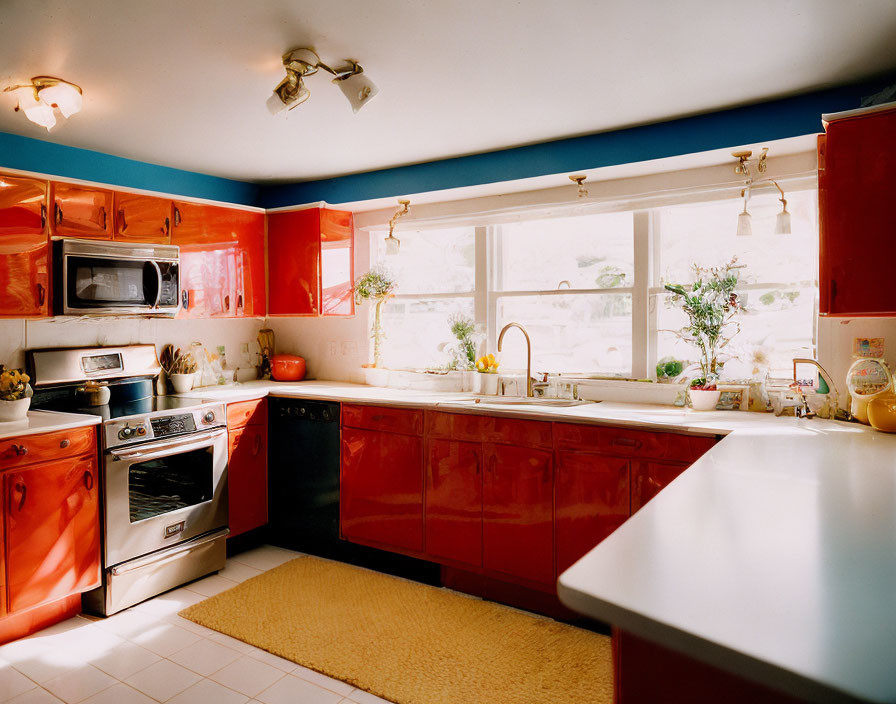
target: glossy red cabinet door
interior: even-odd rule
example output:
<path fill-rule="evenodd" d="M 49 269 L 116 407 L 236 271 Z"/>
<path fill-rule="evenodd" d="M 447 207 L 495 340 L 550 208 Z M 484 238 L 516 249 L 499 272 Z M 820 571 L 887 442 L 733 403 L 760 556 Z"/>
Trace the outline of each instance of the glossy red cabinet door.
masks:
<path fill-rule="evenodd" d="M 343 427 L 341 445 L 340 526 L 343 537 L 417 553 L 423 552 L 423 456 L 422 437 Z"/>
<path fill-rule="evenodd" d="M 236 282 L 236 248 L 230 245 L 208 246 L 199 249 L 189 245 L 181 248 L 180 255 L 180 269 L 182 300 L 182 307 L 177 316 L 183 318 L 235 317 L 237 297 Z"/>
<path fill-rule="evenodd" d="M 100 561 L 98 475 L 95 457 L 82 457 L 37 464 L 25 469 L 6 473 L 3 478 L 3 493 L 5 505 L 6 559 L 8 583 L 8 611 L 12 613 L 98 586 Z"/>
<path fill-rule="evenodd" d="M 447 560 L 477 566 L 482 566 L 482 490 L 482 449 L 480 444 L 436 439 L 430 439 L 426 444 L 425 511 L 425 543 L 427 555 L 436 561 Z"/>
<path fill-rule="evenodd" d="M 229 453 L 228 476 L 229 516 L 230 538 L 250 530 L 267 524 L 267 426 L 251 424 L 229 433 Z"/>
<path fill-rule="evenodd" d="M 100 239 L 111 239 L 113 228 L 113 192 L 106 190 L 66 183 L 53 182 L 52 187 L 54 217 L 53 234 L 65 237 Z"/>
<path fill-rule="evenodd" d="M 0 317 L 28 317 L 49 315 L 48 285 L 49 281 L 49 243 L 47 234 L 24 235 L 8 234 L 0 234 Z"/>
<path fill-rule="evenodd" d="M 556 479 L 556 539 L 557 573 L 561 573 L 588 552 L 624 522 L 630 516 L 630 492 L 629 461 L 623 458 L 609 457 L 596 454 L 561 450 L 557 452 Z"/>
<path fill-rule="evenodd" d="M 172 202 L 168 199 L 136 194 L 116 192 L 114 196 L 115 224 L 113 239 L 117 241 L 168 244 L 170 240 L 172 209 Z"/>
<path fill-rule="evenodd" d="M 896 109 L 830 122 L 826 136 L 819 143 L 819 198 L 820 252 L 819 306 L 821 314 L 841 316 L 856 315 L 896 315 L 896 289 L 892 285 L 892 261 L 896 252 L 892 207 L 893 178 L 889 159 L 896 149 Z"/>
<path fill-rule="evenodd" d="M 322 209 L 320 213 L 320 258 L 321 314 L 325 316 L 349 316 L 354 314 L 353 280 L 353 249 L 354 243 L 353 216 L 351 212 Z"/>
<path fill-rule="evenodd" d="M 551 452 L 523 447 L 485 443 L 483 447 L 483 565 L 486 569 L 546 585 L 552 585 L 554 581 L 553 524 L 553 473 Z"/>
<path fill-rule="evenodd" d="M 37 179 L 0 174 L 0 238 L 5 235 L 30 235 L 47 233 L 47 201 L 48 183 Z"/>
<path fill-rule="evenodd" d="M 631 513 L 633 514 L 655 496 L 673 480 L 688 468 L 688 464 L 667 463 L 643 461 L 632 462 L 631 477 L 632 484 L 631 497 Z"/>

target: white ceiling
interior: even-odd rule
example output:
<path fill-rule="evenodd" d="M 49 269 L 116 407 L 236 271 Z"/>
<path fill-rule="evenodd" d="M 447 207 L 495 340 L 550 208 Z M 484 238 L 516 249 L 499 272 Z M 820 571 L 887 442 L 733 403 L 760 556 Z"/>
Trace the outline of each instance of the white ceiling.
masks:
<path fill-rule="evenodd" d="M 174 167 L 238 179 L 264 182 L 312 179 L 455 156 L 649 122 L 763 100 L 855 80 L 896 68 L 891 38 L 896 34 L 896 3 L 892 0 L 697 0 L 618 2 L 603 0 L 400 0 L 327 2 L 303 0 L 77 0 L 0 0 L 0 87 L 46 73 L 78 83 L 84 88 L 84 110 L 48 133 L 13 112 L 14 99 L 0 94 L 0 130 Z M 309 78 L 310 100 L 290 113 L 271 116 L 263 103 L 283 75 L 280 54 L 296 46 L 313 46 L 328 64 L 357 58 L 381 92 L 357 115 L 323 73 Z"/>

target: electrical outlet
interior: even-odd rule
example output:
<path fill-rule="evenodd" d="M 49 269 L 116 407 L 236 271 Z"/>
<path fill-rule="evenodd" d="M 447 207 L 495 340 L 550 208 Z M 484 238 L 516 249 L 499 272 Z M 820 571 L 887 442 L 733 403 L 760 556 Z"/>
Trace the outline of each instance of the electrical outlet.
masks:
<path fill-rule="evenodd" d="M 341 342 L 340 347 L 341 356 L 346 357 L 349 353 L 349 343 L 345 341 Z"/>
<path fill-rule="evenodd" d="M 245 355 L 249 355 L 249 343 L 246 342 L 241 345 L 241 353 Z"/>
<path fill-rule="evenodd" d="M 337 354 L 337 344 L 331 341 L 327 345 L 327 355 L 330 357 L 335 357 Z"/>
<path fill-rule="evenodd" d="M 358 354 L 358 347 L 357 342 L 351 340 L 348 344 L 348 354 L 353 357 L 356 357 Z"/>

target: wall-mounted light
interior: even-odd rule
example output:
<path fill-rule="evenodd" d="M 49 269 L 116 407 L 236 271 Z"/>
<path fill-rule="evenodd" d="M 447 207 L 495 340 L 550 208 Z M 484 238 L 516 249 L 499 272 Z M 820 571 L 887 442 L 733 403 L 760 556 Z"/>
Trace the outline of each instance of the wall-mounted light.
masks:
<path fill-rule="evenodd" d="M 56 124 L 56 109 L 66 118 L 80 111 L 82 107 L 82 89 L 76 85 L 54 77 L 46 76 L 39 76 L 31 79 L 30 84 L 8 86 L 3 90 L 10 93 L 17 99 L 16 111 L 22 111 L 29 120 L 49 130 Z"/>
<path fill-rule="evenodd" d="M 398 200 L 400 207 L 389 221 L 389 235 L 384 239 L 386 246 L 386 255 L 398 255 L 400 247 L 400 240 L 393 236 L 394 227 L 398 219 L 409 212 L 410 200 Z"/>
<path fill-rule="evenodd" d="M 292 109 L 305 101 L 311 95 L 304 82 L 307 77 L 317 73 L 318 69 L 322 69 L 334 76 L 332 82 L 338 85 L 356 113 L 378 93 L 378 88 L 363 72 L 363 68 L 355 61 L 350 59 L 346 60 L 349 65 L 335 70 L 323 62 L 314 50 L 305 47 L 288 51 L 282 58 L 287 75 L 274 90 L 273 94 L 267 99 L 267 107 L 272 114 L 276 114 L 285 109 Z"/>
<path fill-rule="evenodd" d="M 748 201 L 754 189 L 774 186 L 779 192 L 780 196 L 779 200 L 782 204 L 782 211 L 778 213 L 774 233 L 783 235 L 791 233 L 791 216 L 787 209 L 787 201 L 783 190 L 775 180 L 767 178 L 756 180 L 754 175 L 751 161 L 752 151 L 741 151 L 731 153 L 738 161 L 735 173 L 745 176 L 745 186 L 740 195 L 744 200 L 744 209 L 738 216 L 738 221 L 736 233 L 739 237 L 752 235 L 751 216 L 747 209 Z M 755 172 L 760 173 L 765 173 L 767 169 L 767 156 L 768 148 L 763 148 L 759 157 L 755 160 Z"/>
<path fill-rule="evenodd" d="M 585 174 L 572 174 L 567 177 L 578 186 L 578 197 L 581 198 L 588 196 L 588 190 L 585 188 L 584 183 L 587 177 Z"/>

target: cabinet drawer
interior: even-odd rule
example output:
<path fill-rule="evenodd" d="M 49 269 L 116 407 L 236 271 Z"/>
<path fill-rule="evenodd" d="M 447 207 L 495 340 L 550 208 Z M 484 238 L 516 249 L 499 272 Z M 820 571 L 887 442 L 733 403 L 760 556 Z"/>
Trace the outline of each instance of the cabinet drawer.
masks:
<path fill-rule="evenodd" d="M 49 460 L 53 460 L 96 452 L 95 427 L 87 427 L 42 434 L 24 436 L 0 441 L 0 468 L 7 469 Z"/>
<path fill-rule="evenodd" d="M 563 423 L 557 423 L 555 427 L 555 438 L 557 447 L 561 449 L 584 450 L 628 457 L 690 461 L 694 453 L 703 454 L 699 450 L 700 442 L 707 439 L 667 433 Z M 691 440 L 699 441 L 692 447 Z"/>
<path fill-rule="evenodd" d="M 227 425 L 229 430 L 237 429 L 247 425 L 267 425 L 267 412 L 266 399 L 260 399 L 231 403 L 227 405 Z"/>
<path fill-rule="evenodd" d="M 552 430 L 550 422 L 524 420 L 503 417 L 469 414 L 460 414 L 437 412 L 428 412 L 426 416 L 427 420 L 427 437 L 480 442 L 488 442 L 548 449 L 552 448 Z"/>
<path fill-rule="evenodd" d="M 342 426 L 420 436 L 423 434 L 423 411 L 416 409 L 407 409 L 379 406 L 366 406 L 345 404 L 342 408 Z"/>

